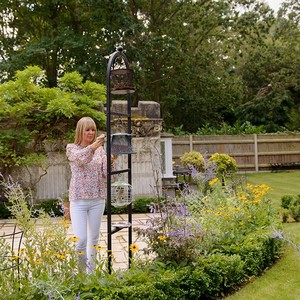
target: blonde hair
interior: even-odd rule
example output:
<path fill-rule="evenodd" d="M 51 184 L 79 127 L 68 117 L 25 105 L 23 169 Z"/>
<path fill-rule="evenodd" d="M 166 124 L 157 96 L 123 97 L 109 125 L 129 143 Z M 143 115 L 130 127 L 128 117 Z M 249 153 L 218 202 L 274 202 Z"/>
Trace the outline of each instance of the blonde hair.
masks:
<path fill-rule="evenodd" d="M 75 139 L 74 143 L 78 145 L 81 144 L 83 138 L 83 134 L 86 129 L 86 128 L 91 127 L 97 132 L 97 128 L 95 123 L 93 119 L 89 117 L 82 117 L 77 123 L 75 134 Z M 96 139 L 97 134 L 95 134 L 94 138 L 93 143 Z"/>

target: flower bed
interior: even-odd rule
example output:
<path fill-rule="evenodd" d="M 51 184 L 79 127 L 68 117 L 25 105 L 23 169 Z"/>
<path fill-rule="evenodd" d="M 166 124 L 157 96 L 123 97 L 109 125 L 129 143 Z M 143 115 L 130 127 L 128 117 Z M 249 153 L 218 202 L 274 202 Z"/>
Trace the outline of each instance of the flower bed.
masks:
<path fill-rule="evenodd" d="M 133 253 L 131 269 L 123 271 L 114 271 L 111 275 L 106 271 L 107 253 L 100 245 L 94 245 L 97 252 L 97 267 L 94 274 L 81 274 L 77 267 L 77 260 L 80 253 L 76 253 L 74 245 L 76 238 L 66 239 L 68 223 L 61 217 L 51 217 L 42 211 L 37 214 L 37 218 L 32 218 L 32 210 L 25 195 L 16 183 L 3 184 L 11 204 L 10 209 L 17 221 L 18 225 L 24 233 L 24 248 L 13 255 L 17 259 L 21 259 L 19 280 L 9 280 L 13 277 L 10 269 L 1 274 L 1 292 L 8 299 L 24 298 L 39 299 L 115 299 L 214 299 L 232 291 L 236 287 L 247 281 L 249 277 L 259 275 L 279 257 L 281 252 L 282 240 L 273 237 L 274 229 L 280 229 L 281 225 L 278 212 L 274 210 L 267 196 L 268 187 L 264 185 L 251 186 L 241 181 L 238 185 L 233 182 L 224 186 L 215 178 L 209 181 L 209 189 L 193 191 L 183 191 L 182 195 L 174 199 L 160 199 L 151 206 L 152 214 L 147 223 L 147 227 L 137 229 L 138 238 L 146 240 L 147 248 L 138 250 L 134 244 L 130 247 Z M 139 250 L 145 252 L 141 259 Z M 3 243 L 0 250 L 8 246 Z M 147 260 L 146 254 L 150 254 Z"/>

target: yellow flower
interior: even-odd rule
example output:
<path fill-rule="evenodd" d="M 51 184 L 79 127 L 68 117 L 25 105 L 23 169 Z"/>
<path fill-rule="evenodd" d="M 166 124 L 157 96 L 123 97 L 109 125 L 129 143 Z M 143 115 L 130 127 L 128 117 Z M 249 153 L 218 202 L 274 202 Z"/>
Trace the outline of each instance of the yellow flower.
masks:
<path fill-rule="evenodd" d="M 77 255 L 82 256 L 80 255 L 84 255 L 84 251 L 79 251 L 78 250 Z"/>
<path fill-rule="evenodd" d="M 39 265 L 43 262 L 39 259 L 37 259 L 33 262 L 37 265 Z"/>
<path fill-rule="evenodd" d="M 218 178 L 215 178 L 209 181 L 209 185 L 212 186 L 216 183 L 218 182 Z"/>
<path fill-rule="evenodd" d="M 130 246 L 130 250 L 133 252 L 137 252 L 139 249 L 138 245 L 136 244 L 131 244 Z"/>
<path fill-rule="evenodd" d="M 158 236 L 158 239 L 161 241 L 165 241 L 166 240 L 166 236 L 162 235 L 164 236 Z"/>
<path fill-rule="evenodd" d="M 25 253 L 25 248 L 23 248 L 19 250 L 18 253 L 19 254 Z"/>
<path fill-rule="evenodd" d="M 50 255 L 51 253 L 51 251 L 50 250 L 46 250 L 42 253 L 45 255 Z"/>
<path fill-rule="evenodd" d="M 217 216 L 221 216 L 222 214 L 222 212 L 216 212 L 215 215 Z"/>
<path fill-rule="evenodd" d="M 69 228 L 70 226 L 67 220 L 65 218 L 63 221 L 62 220 L 60 224 L 62 224 L 64 228 Z"/>
<path fill-rule="evenodd" d="M 253 185 L 249 183 L 247 185 L 248 190 L 249 189 L 253 189 Z"/>
<path fill-rule="evenodd" d="M 99 245 L 95 245 L 90 247 L 97 250 L 98 251 L 100 251 L 104 248 Z"/>
<path fill-rule="evenodd" d="M 79 241 L 79 238 L 74 236 L 72 237 L 70 237 L 70 241 L 75 242 Z"/>
<path fill-rule="evenodd" d="M 66 255 L 65 254 L 57 253 L 53 255 L 55 255 L 58 259 L 65 259 L 66 257 Z"/>
<path fill-rule="evenodd" d="M 17 256 L 12 256 L 10 257 L 9 258 L 10 262 L 11 261 L 17 260 L 21 257 Z"/>

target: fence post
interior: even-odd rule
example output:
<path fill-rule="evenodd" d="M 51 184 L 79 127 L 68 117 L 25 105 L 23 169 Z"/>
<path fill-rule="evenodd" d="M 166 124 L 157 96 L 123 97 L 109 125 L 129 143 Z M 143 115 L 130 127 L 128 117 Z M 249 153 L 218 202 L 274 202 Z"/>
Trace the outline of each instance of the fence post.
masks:
<path fill-rule="evenodd" d="M 254 150 L 255 166 L 255 171 L 257 172 L 259 171 L 258 160 L 258 147 L 257 134 L 254 134 Z"/>
<path fill-rule="evenodd" d="M 193 136 L 191 135 L 190 134 L 189 139 L 190 151 L 193 151 Z"/>

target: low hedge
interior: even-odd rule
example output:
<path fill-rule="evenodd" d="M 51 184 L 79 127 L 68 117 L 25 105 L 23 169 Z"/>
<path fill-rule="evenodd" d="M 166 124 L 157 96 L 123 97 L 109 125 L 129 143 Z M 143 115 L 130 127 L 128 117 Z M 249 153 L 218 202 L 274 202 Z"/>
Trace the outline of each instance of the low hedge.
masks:
<path fill-rule="evenodd" d="M 244 270 L 246 275 L 250 276 L 257 275 L 264 271 L 268 267 L 272 265 L 275 259 L 279 257 L 282 245 L 282 240 L 270 238 L 266 235 L 261 235 L 259 236 L 249 236 L 244 242 L 239 245 L 232 246 L 228 249 L 227 254 L 238 254 L 244 262 Z"/>
<path fill-rule="evenodd" d="M 249 244 L 242 245 L 239 249 L 235 247 L 235 254 L 223 253 L 212 254 L 195 261 L 192 265 L 180 266 L 165 266 L 161 267 L 154 264 L 144 270 L 140 269 L 133 269 L 122 275 L 117 282 L 115 276 L 113 281 L 106 281 L 103 286 L 97 282 L 98 286 L 95 289 L 95 282 L 81 283 L 86 288 L 76 290 L 76 294 L 80 293 L 80 299 L 89 299 L 93 298 L 102 299 L 126 300 L 141 299 L 163 300 L 172 299 L 198 300 L 205 299 L 219 299 L 225 295 L 232 292 L 243 283 L 247 281 L 250 276 L 256 276 L 277 259 L 280 253 L 282 242 L 279 240 L 264 236 L 260 236 L 257 240 L 252 242 L 252 246 Z M 90 289 L 86 284 L 91 285 Z"/>
<path fill-rule="evenodd" d="M 60 201 L 56 199 L 52 200 L 45 200 L 39 203 L 34 205 L 34 216 L 37 216 L 37 211 L 41 209 L 50 215 L 55 216 L 63 216 L 63 211 L 60 204 Z M 158 199 L 154 197 L 137 197 L 132 205 L 132 213 L 149 213 L 149 205 L 152 203 L 157 203 Z M 0 202 L 0 219 L 6 219 L 11 218 L 11 214 L 8 208 L 9 203 L 5 202 Z M 127 214 L 127 206 L 122 207 L 112 207 L 112 214 Z M 104 214 L 107 214 L 106 208 Z"/>

